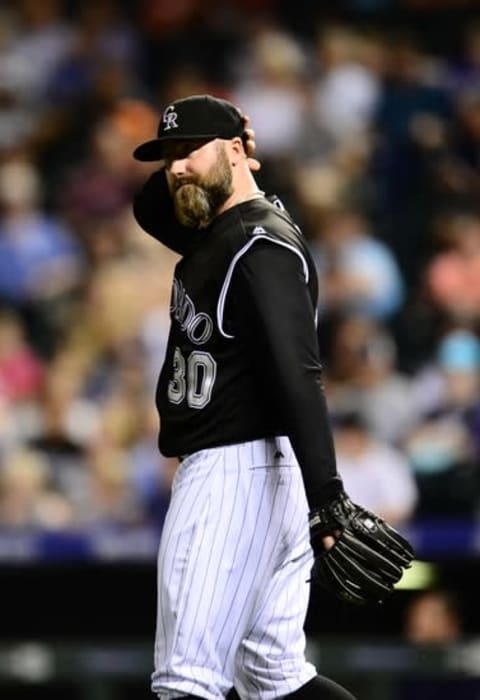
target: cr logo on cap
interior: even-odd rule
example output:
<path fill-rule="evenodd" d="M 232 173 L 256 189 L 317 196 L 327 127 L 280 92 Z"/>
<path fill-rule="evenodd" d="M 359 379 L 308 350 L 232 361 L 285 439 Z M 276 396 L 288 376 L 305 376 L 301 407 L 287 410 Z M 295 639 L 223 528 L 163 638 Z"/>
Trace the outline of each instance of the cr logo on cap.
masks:
<path fill-rule="evenodd" d="M 173 128 L 178 128 L 177 120 L 179 115 L 175 111 L 174 106 L 170 104 L 164 111 L 163 115 L 164 131 L 169 130 Z"/>

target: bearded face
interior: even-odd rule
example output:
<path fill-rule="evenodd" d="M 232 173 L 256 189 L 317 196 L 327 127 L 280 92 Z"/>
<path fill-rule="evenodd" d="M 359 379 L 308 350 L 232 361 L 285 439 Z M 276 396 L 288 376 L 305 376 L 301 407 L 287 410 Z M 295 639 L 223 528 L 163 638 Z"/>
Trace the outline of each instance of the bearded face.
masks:
<path fill-rule="evenodd" d="M 232 194 L 232 174 L 230 164 L 223 144 L 217 142 L 217 158 L 215 163 L 205 175 L 190 176 L 181 179 L 174 184 L 173 191 L 173 199 L 176 216 L 182 225 L 192 228 L 204 227 L 209 224 L 219 209 Z"/>

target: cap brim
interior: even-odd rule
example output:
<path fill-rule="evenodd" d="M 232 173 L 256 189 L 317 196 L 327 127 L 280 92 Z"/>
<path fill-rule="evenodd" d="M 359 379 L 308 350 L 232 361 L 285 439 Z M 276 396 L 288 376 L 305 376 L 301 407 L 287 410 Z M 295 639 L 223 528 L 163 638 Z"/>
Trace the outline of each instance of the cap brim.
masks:
<path fill-rule="evenodd" d="M 176 140 L 211 140 L 217 138 L 218 134 L 181 134 L 177 135 L 170 135 L 151 140 L 142 144 L 135 149 L 132 156 L 139 161 L 148 162 L 159 161 L 164 159 L 163 150 L 163 144 L 166 142 Z"/>
<path fill-rule="evenodd" d="M 149 141 L 142 144 L 135 149 L 133 153 L 133 157 L 139 161 L 148 162 L 163 160 L 162 149 L 162 143 L 158 138 L 153 140 Z"/>

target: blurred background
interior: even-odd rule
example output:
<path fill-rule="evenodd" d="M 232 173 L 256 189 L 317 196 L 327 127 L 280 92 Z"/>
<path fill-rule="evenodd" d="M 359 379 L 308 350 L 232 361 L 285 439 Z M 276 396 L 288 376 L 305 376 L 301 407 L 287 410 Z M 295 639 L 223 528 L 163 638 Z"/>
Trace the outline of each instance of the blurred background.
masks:
<path fill-rule="evenodd" d="M 263 190 L 277 194 L 302 227 L 317 263 L 321 295 L 321 339 L 327 392 L 340 470 L 351 498 L 376 511 L 411 538 L 419 560 L 396 593 L 381 609 L 356 609 L 319 594 L 311 603 L 306 624 L 309 654 L 321 671 L 343 681 L 364 700 L 480 699 L 480 335 L 480 3 L 474 0 L 141 0 L 0 0 L 0 695 L 6 699 L 141 700 L 148 699 L 155 617 L 155 556 L 175 464 L 158 454 L 154 390 L 166 343 L 170 287 L 176 256 L 141 231 L 132 219 L 131 199 L 153 169 L 132 159 L 132 148 L 155 133 L 160 109 L 177 97 L 206 92 L 230 99 L 252 118 L 262 167 L 257 179 Z"/>

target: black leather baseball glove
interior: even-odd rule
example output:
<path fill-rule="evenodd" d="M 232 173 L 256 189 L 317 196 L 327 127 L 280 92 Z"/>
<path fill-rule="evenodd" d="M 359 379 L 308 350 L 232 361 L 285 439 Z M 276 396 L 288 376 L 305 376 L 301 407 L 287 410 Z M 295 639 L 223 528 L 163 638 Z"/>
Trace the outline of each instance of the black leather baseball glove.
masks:
<path fill-rule="evenodd" d="M 312 511 L 309 518 L 311 542 L 315 558 L 311 577 L 312 583 L 319 583 L 337 597 L 357 604 L 380 603 L 393 591 L 394 584 L 400 580 L 406 568 L 409 568 L 414 558 L 414 552 L 407 540 L 381 518 L 352 502 L 346 495 L 342 495 L 327 505 Z M 327 551 L 323 543 L 323 537 L 335 533 L 336 542 L 332 548 Z"/>

